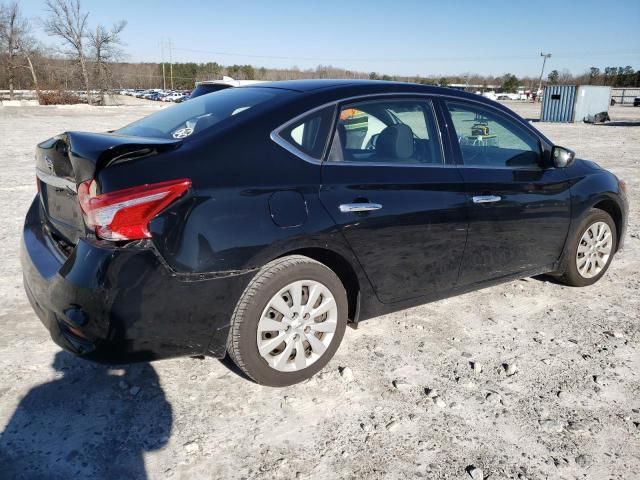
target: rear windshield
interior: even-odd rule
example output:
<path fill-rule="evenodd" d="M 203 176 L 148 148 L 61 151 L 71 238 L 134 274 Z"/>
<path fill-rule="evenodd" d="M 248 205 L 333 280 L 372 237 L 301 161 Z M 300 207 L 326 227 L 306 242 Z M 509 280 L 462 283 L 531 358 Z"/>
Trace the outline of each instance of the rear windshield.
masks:
<path fill-rule="evenodd" d="M 241 88 L 231 88 L 207 95 L 202 96 L 177 105 L 168 107 L 158 112 L 137 121 L 116 131 L 117 134 L 148 137 L 182 139 L 201 132 L 232 117 L 246 115 L 247 111 L 259 105 L 274 101 L 275 98 L 293 93 L 287 90 L 243 87 Z"/>

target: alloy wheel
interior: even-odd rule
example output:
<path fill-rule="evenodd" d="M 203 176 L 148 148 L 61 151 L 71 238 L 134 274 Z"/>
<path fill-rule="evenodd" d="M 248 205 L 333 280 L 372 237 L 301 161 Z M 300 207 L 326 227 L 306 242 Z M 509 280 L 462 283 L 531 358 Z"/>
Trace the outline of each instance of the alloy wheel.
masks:
<path fill-rule="evenodd" d="M 576 256 L 576 263 L 577 269 L 580 275 L 585 278 L 592 278 L 599 274 L 606 266 L 612 251 L 613 241 L 612 233 L 611 229 L 607 223 L 600 221 L 589 226 L 583 234 L 578 245 Z"/>

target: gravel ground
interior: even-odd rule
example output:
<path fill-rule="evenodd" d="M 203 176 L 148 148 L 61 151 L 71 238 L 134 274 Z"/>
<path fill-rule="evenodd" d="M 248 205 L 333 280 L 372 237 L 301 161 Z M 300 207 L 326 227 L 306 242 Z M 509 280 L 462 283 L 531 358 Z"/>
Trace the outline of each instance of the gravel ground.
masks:
<path fill-rule="evenodd" d="M 640 220 L 634 208 L 640 201 L 640 108 L 612 107 L 612 123 L 606 126 L 535 124 L 553 140 L 610 169 L 628 181 L 632 207 L 625 249 L 617 255 L 609 272 L 596 286 L 580 289 L 564 287 L 544 279 L 525 279 L 366 321 L 356 330 L 349 329 L 338 353 L 321 374 L 302 384 L 282 389 L 260 387 L 237 375 L 225 361 L 185 358 L 107 369 L 59 352 L 29 306 L 22 289 L 18 255 L 22 220 L 34 193 L 33 150 L 36 142 L 68 129 L 101 131 L 114 128 L 157 109 L 157 104 L 114 107 L 0 107 L 0 140 L 3 159 L 0 174 L 0 204 L 3 208 L 0 239 L 0 478 L 265 478 L 401 478 L 414 477 L 458 479 L 640 478 L 640 273 Z M 527 118 L 537 118 L 537 106 L 508 103 Z"/>

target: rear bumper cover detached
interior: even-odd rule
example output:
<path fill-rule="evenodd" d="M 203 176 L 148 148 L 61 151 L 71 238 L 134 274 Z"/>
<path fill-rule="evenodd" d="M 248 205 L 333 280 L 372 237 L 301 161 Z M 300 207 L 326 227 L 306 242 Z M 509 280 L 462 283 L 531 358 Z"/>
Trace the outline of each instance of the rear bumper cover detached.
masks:
<path fill-rule="evenodd" d="M 58 345 L 68 351 L 99 362 L 114 363 L 149 360 L 184 355 L 208 354 L 217 357 L 225 356 L 229 323 L 238 298 L 253 274 L 237 272 L 204 279 L 198 275 L 176 275 L 163 261 L 150 243 L 118 247 L 108 243 L 89 239 L 79 241 L 67 257 L 63 254 L 43 223 L 40 203 L 37 196 L 27 214 L 23 235 L 21 259 L 25 289 L 31 305 Z"/>

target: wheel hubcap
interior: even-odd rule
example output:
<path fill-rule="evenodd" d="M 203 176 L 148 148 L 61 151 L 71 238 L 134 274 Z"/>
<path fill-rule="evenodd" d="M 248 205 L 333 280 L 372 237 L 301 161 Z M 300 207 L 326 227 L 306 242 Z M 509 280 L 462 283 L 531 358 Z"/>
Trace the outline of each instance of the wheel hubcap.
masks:
<path fill-rule="evenodd" d="M 587 228 L 580 240 L 576 255 L 576 263 L 577 269 L 581 276 L 585 278 L 591 278 L 599 274 L 606 266 L 612 250 L 612 233 L 609 225 L 604 222 L 596 222 Z"/>
<path fill-rule="evenodd" d="M 311 365 L 323 355 L 331 343 L 337 327 L 337 306 L 334 298 L 329 289 L 321 283 L 311 280 L 300 280 L 287 285 L 272 297 L 263 311 L 257 327 L 257 346 L 260 354 L 270 367 L 278 371 L 289 372 L 301 370 Z"/>

